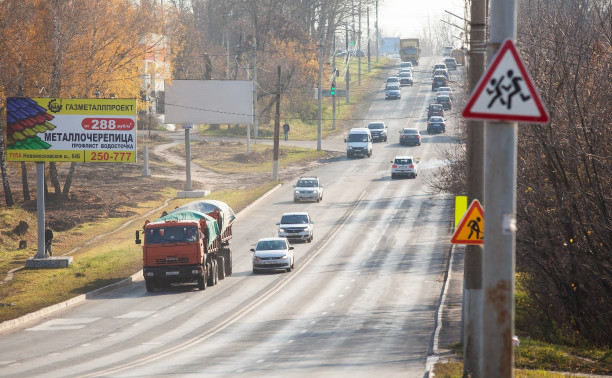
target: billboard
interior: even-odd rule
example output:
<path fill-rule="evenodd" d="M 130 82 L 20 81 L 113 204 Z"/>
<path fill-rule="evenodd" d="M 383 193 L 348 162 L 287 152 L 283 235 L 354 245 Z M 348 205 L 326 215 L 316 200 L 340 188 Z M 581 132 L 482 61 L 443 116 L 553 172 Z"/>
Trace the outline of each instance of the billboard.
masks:
<path fill-rule="evenodd" d="M 66 162 L 136 162 L 136 141 L 137 137 L 136 118 L 136 99 L 77 99 L 9 97 L 7 101 L 7 129 L 6 133 L 7 153 L 7 161 Z"/>
<path fill-rule="evenodd" d="M 380 52 L 384 54 L 388 54 L 399 53 L 400 45 L 400 38 L 398 37 L 384 37 L 380 39 Z"/>
<path fill-rule="evenodd" d="M 173 80 L 165 83 L 165 123 L 177 124 L 253 124 L 253 86 L 252 81 L 238 80 Z"/>

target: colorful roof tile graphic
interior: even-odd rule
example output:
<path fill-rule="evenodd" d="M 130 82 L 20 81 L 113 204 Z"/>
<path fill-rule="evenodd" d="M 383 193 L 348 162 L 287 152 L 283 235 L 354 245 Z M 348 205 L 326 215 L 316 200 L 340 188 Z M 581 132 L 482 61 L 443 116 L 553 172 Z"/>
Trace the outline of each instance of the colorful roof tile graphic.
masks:
<path fill-rule="evenodd" d="M 52 146 L 44 141 L 36 134 L 41 134 L 49 130 L 53 130 L 57 127 L 49 122 L 55 117 L 48 113 L 46 109 L 40 106 L 33 100 L 29 98 L 8 97 L 7 100 L 7 149 L 24 149 L 33 150 L 48 149 Z"/>

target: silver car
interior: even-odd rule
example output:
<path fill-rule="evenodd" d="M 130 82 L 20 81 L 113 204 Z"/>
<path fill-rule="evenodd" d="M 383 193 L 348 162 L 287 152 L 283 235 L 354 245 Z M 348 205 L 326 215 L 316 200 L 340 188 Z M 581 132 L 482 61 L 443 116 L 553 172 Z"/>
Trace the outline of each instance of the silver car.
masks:
<path fill-rule="evenodd" d="M 260 271 L 284 269 L 289 273 L 294 267 L 294 247 L 290 245 L 286 238 L 265 238 L 259 240 L 255 248 L 250 250 L 253 254 L 252 266 L 254 274 Z"/>
<path fill-rule="evenodd" d="M 318 177 L 301 177 L 294 186 L 294 202 L 305 201 L 313 201 L 320 202 L 323 198 L 323 187 Z"/>
<path fill-rule="evenodd" d="M 414 178 L 418 177 L 418 161 L 411 156 L 396 156 L 394 160 L 391 161 L 392 164 L 391 169 L 391 178 L 393 179 L 399 176 L 406 176 Z"/>
<path fill-rule="evenodd" d="M 283 214 L 280 221 L 276 223 L 279 226 L 278 231 L 278 236 L 292 240 L 303 240 L 309 242 L 313 241 L 313 233 L 314 223 L 307 212 L 295 212 L 293 213 L 287 213 Z"/>

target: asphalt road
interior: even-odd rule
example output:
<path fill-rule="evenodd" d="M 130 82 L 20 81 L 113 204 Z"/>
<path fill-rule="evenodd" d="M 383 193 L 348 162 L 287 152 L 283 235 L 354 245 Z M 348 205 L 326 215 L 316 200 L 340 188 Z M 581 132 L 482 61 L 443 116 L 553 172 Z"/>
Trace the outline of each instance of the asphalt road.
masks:
<path fill-rule="evenodd" d="M 426 107 L 433 99 L 431 88 L 431 66 L 439 59 L 424 58 L 416 71 L 415 86 L 403 88 L 402 100 L 385 101 L 382 81 L 378 97 L 369 106 L 366 118 L 354 126 L 364 126 L 370 121 L 383 119 L 390 129 L 388 142 L 375 143 L 372 158 L 342 159 L 311 172 L 320 177 L 325 187 L 324 200 L 319 203 L 293 203 L 291 182 L 282 186 L 242 214 L 235 223 L 232 243 L 234 274 L 213 287 L 198 292 L 193 286 L 174 287 L 166 291 L 147 293 L 142 280 L 29 323 L 0 336 L 0 376 L 46 377 L 95 376 L 130 377 L 154 376 L 337 377 L 420 377 L 425 373 L 427 357 L 431 347 L 435 313 L 440 296 L 448 256 L 453 204 L 451 197 L 429 195 L 425 182 L 441 163 L 439 146 L 453 142 L 453 122 L 447 123 L 448 133 L 429 136 L 426 131 Z M 282 212 L 309 211 L 315 222 L 314 242 L 295 243 L 296 269 L 290 273 L 252 274 L 250 249 L 259 238 L 273 236 Z M 390 160 L 397 155 L 412 155 L 421 159 L 421 173 L 416 179 L 390 179 Z M 404 127 L 417 127 L 422 131 L 423 145 L 415 147 L 399 146 L 399 130 Z"/>

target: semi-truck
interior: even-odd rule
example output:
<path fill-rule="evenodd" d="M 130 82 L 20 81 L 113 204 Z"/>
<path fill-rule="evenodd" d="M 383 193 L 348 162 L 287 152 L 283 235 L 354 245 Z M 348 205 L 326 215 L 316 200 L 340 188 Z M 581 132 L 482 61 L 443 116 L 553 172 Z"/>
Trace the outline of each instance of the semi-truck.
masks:
<path fill-rule="evenodd" d="M 456 61 L 458 65 L 465 65 L 465 54 L 463 49 L 453 49 L 450 54 L 451 57 L 455 58 Z"/>
<path fill-rule="evenodd" d="M 419 60 L 420 56 L 420 52 L 419 39 L 417 38 L 407 38 L 403 39 L 400 39 L 400 54 L 402 62 L 406 61 L 407 62 L 412 62 L 414 66 L 418 65 Z"/>
<path fill-rule="evenodd" d="M 136 231 L 136 244 L 142 244 L 143 254 L 143 273 L 147 292 L 151 292 L 158 288 L 167 287 L 174 283 L 196 283 L 199 290 L 205 290 L 207 286 L 213 286 L 228 275 L 232 275 L 232 255 L 229 245 L 232 234 L 232 225 L 236 215 L 229 206 L 223 202 L 212 200 L 202 200 L 193 202 L 167 213 L 163 213 L 161 217 L 153 221 L 145 221 L 143 232 L 144 241 L 140 239 L 140 231 Z"/>

